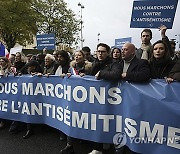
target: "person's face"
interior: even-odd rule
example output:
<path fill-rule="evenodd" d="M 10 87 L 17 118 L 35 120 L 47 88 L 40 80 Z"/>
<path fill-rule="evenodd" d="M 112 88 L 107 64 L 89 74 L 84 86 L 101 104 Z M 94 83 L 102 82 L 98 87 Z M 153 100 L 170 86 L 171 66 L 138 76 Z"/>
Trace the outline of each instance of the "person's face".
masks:
<path fill-rule="evenodd" d="M 88 59 L 90 56 L 91 55 L 90 52 L 86 52 L 85 50 L 84 55 L 85 53 L 85 59 Z"/>
<path fill-rule="evenodd" d="M 112 56 L 113 56 L 113 59 L 119 59 L 121 55 L 120 51 L 118 49 L 114 49 Z"/>
<path fill-rule="evenodd" d="M 18 52 L 15 57 L 15 61 L 17 62 L 21 61 L 21 56 Z"/>
<path fill-rule="evenodd" d="M 78 63 L 82 63 L 84 60 L 85 59 L 82 53 L 80 52 L 76 52 L 74 56 L 75 62 Z"/>
<path fill-rule="evenodd" d="M 27 59 L 27 61 L 30 61 L 32 56 L 28 56 Z"/>
<path fill-rule="evenodd" d="M 105 60 L 109 54 L 108 53 L 108 52 L 105 47 L 99 46 L 97 49 L 96 54 L 99 61 Z"/>
<path fill-rule="evenodd" d="M 141 40 L 143 44 L 149 44 L 151 39 L 150 33 L 148 32 L 143 32 L 141 35 Z"/>
<path fill-rule="evenodd" d="M 45 60 L 45 66 L 50 66 L 52 64 L 53 60 L 48 57 L 46 57 Z"/>
<path fill-rule="evenodd" d="M 134 51 L 135 52 L 133 48 L 128 44 L 124 44 L 122 48 L 122 50 L 121 55 L 122 59 L 127 61 L 131 59 L 134 55 Z"/>
<path fill-rule="evenodd" d="M 0 59 L 0 66 L 3 68 L 7 66 L 7 63 L 2 59 Z"/>
<path fill-rule="evenodd" d="M 57 57 L 58 62 L 63 62 L 65 60 L 64 57 L 59 54 Z"/>
<path fill-rule="evenodd" d="M 157 59 L 158 59 L 162 58 L 165 54 L 165 48 L 163 43 L 159 43 L 155 45 L 153 49 L 153 56 Z"/>

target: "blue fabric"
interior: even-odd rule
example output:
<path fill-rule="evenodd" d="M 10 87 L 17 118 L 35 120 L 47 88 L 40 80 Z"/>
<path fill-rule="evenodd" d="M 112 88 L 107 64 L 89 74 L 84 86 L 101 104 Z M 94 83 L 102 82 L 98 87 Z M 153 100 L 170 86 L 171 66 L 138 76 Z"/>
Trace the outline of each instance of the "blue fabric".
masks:
<path fill-rule="evenodd" d="M 143 0 L 139 1 L 134 1 L 133 5 L 131 21 L 130 26 L 132 28 L 158 28 L 163 24 L 164 26 L 165 24 L 167 28 L 171 29 L 173 24 L 175 14 L 178 1 L 178 0 Z"/>
<path fill-rule="evenodd" d="M 5 47 L 0 41 L 0 56 L 5 56 Z"/>
<path fill-rule="evenodd" d="M 16 77 L 12 76 L 0 78 L 0 116 L 1 118 L 14 120 L 33 123 L 43 123 L 49 125 L 62 131 L 68 135 L 77 138 L 104 143 L 118 143 L 118 146 L 124 143 L 132 150 L 141 153 L 151 154 L 160 153 L 179 153 L 180 146 L 179 142 L 180 130 L 180 90 L 180 83 L 176 82 L 168 84 L 163 80 L 152 80 L 150 83 L 140 84 L 124 82 L 109 82 L 101 80 L 97 80 L 93 77 L 89 76 L 81 77 L 71 75 L 70 79 L 66 77 L 63 79 L 56 76 L 45 77 L 29 76 L 24 76 Z M 140 143 L 140 137 L 147 139 L 147 135 L 150 138 L 154 136 L 153 143 Z M 166 141 L 171 137 L 176 139 L 177 143 L 172 144 Z M 159 141 L 163 137 L 163 142 Z"/>

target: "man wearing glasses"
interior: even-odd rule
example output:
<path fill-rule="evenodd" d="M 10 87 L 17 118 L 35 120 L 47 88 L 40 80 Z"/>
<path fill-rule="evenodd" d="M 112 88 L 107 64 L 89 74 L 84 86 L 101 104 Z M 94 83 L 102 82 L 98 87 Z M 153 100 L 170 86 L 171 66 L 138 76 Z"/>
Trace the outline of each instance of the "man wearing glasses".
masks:
<path fill-rule="evenodd" d="M 102 79 L 114 81 L 117 81 L 121 79 L 120 77 L 122 73 L 120 68 L 120 64 L 112 61 L 112 58 L 108 55 L 110 55 L 110 48 L 107 44 L 101 43 L 97 45 L 97 49 L 96 53 L 97 55 L 97 60 L 93 62 L 92 71 L 91 70 L 91 75 L 95 76 L 96 79 Z"/>

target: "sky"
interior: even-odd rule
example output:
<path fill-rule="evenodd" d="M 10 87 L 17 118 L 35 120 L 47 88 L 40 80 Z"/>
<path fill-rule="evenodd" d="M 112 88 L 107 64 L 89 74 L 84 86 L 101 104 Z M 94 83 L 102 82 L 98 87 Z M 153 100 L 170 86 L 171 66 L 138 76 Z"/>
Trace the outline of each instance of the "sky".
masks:
<path fill-rule="evenodd" d="M 74 11 L 74 12 L 80 20 L 80 12 L 81 8 L 78 5 L 79 1 L 84 7 L 82 10 L 83 30 L 83 35 L 84 41 L 83 46 L 88 46 L 91 48 L 91 52 L 95 51 L 98 43 L 98 33 L 100 33 L 99 38 L 99 42 L 105 43 L 109 45 L 109 46 L 113 46 L 115 43 L 115 39 L 121 38 L 132 37 L 132 43 L 138 48 L 139 48 L 141 43 L 140 34 L 143 29 L 144 28 L 130 28 L 130 24 L 133 4 L 133 0 L 95 0 L 97 1 L 89 0 L 64 0 L 67 4 L 68 8 L 69 8 Z M 178 3 L 172 29 L 168 29 L 166 33 L 167 36 L 171 39 L 176 39 L 178 43 L 177 44 L 179 43 L 180 35 L 180 4 Z M 153 37 L 151 42 L 153 43 L 158 40 L 161 39 L 160 33 L 158 29 L 151 29 L 153 34 Z M 178 49 L 178 45 L 176 45 L 176 49 Z"/>

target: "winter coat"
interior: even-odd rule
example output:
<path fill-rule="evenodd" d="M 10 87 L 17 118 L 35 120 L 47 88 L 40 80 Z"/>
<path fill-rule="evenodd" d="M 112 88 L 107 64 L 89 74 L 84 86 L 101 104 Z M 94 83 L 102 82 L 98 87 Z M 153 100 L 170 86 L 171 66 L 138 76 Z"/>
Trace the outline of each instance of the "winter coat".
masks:
<path fill-rule="evenodd" d="M 101 61 L 97 60 L 93 62 L 93 64 L 91 74 L 91 75 L 95 76 L 99 71 L 99 74 L 98 79 L 103 79 L 113 81 L 117 81 L 121 79 L 121 76 L 122 72 L 121 72 L 119 63 L 115 62 L 113 62 L 112 58 L 108 57 L 105 60 Z"/>
<path fill-rule="evenodd" d="M 131 60 L 131 61 L 126 73 L 127 73 L 125 78 L 124 79 L 124 80 L 132 82 L 145 82 L 149 81 L 150 77 L 150 71 L 148 61 L 143 59 L 139 59 L 135 57 Z M 123 71 L 124 63 L 124 61 L 121 61 L 120 63 L 122 71 Z"/>
<path fill-rule="evenodd" d="M 164 79 L 162 78 L 167 77 L 169 76 L 169 72 L 170 72 L 174 65 L 174 63 L 171 59 L 163 58 L 159 60 L 153 59 L 150 63 L 151 78 L 154 79 Z"/>
<path fill-rule="evenodd" d="M 71 71 L 71 69 L 74 69 L 76 73 L 76 74 L 73 75 L 79 75 L 81 73 L 86 73 L 84 74 L 89 75 L 91 71 L 92 65 L 92 63 L 88 61 L 85 61 L 81 64 L 76 64 L 75 60 L 74 60 L 70 62 L 70 68 L 69 72 L 73 73 Z"/>
<path fill-rule="evenodd" d="M 180 81 L 180 58 L 176 63 L 172 69 L 169 74 L 169 78 L 170 77 L 178 81 Z"/>

